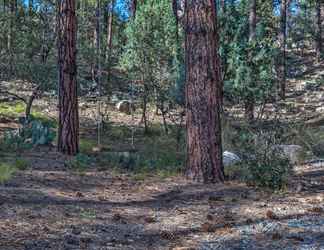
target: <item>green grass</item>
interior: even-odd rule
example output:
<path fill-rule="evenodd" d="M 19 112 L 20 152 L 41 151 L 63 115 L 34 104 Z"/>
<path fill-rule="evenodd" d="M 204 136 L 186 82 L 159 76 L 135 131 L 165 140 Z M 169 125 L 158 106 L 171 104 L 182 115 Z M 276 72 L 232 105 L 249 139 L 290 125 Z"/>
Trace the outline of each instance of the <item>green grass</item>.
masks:
<path fill-rule="evenodd" d="M 21 102 L 14 102 L 10 103 L 0 103 L 0 116 L 2 116 L 14 119 L 23 116 L 25 113 L 26 106 L 25 103 Z M 43 124 L 53 128 L 57 127 L 57 121 L 54 119 L 48 117 L 42 113 L 36 110 L 32 110 L 31 115 L 32 118 L 41 121 Z"/>
<path fill-rule="evenodd" d="M 1 103 L 0 106 L 0 115 L 3 116 L 13 118 L 17 118 L 23 114 L 24 114 L 25 110 L 25 104 L 21 102 L 16 102 L 12 103 Z"/>
<path fill-rule="evenodd" d="M 24 171 L 22 170 L 27 170 L 29 167 L 30 166 L 30 162 L 25 159 L 21 158 L 17 158 L 14 162 L 14 164 L 13 164 L 16 169 L 20 170 Z"/>
<path fill-rule="evenodd" d="M 93 150 L 93 148 L 97 146 L 97 144 L 96 140 L 91 139 L 81 138 L 79 144 L 80 148 L 80 152 L 83 154 L 91 154 Z"/>
<path fill-rule="evenodd" d="M 7 163 L 4 163 L 0 164 L 0 184 L 3 184 L 10 180 L 12 178 L 16 171 L 16 168 L 14 166 Z"/>

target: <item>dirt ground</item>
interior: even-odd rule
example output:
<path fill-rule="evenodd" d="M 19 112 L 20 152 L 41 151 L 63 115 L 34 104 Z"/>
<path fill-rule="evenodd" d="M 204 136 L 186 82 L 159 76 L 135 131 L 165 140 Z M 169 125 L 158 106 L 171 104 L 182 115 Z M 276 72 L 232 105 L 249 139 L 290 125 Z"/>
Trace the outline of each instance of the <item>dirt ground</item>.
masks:
<path fill-rule="evenodd" d="M 324 249 L 324 163 L 316 162 L 296 167 L 295 175 L 291 177 L 291 183 L 286 191 L 274 194 L 256 190 L 243 184 L 232 182 L 216 185 L 205 185 L 190 183 L 180 176 L 161 180 L 157 177 L 152 176 L 143 181 L 135 180 L 131 174 L 117 174 L 110 171 L 99 171 L 95 169 L 81 174 L 67 171 L 56 152 L 48 152 L 44 154 L 23 155 L 32 162 L 32 168 L 26 171 L 18 172 L 15 177 L 4 186 L 0 187 L 0 250 L 90 249 L 145 249 L 149 250 L 158 249 L 269 249 Z"/>

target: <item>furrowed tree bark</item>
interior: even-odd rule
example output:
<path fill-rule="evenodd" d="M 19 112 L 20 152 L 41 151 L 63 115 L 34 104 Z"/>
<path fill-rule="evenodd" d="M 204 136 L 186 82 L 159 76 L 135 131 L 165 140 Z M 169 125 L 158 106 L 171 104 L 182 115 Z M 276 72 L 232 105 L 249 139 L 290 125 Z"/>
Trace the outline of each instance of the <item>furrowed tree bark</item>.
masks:
<path fill-rule="evenodd" d="M 59 83 L 59 118 L 58 141 L 58 151 L 65 154 L 72 155 L 76 155 L 79 151 L 79 123 L 77 87 L 76 45 L 76 36 L 77 32 L 75 7 L 75 0 L 60 0 L 58 3 L 58 16 L 57 20 L 58 30 L 58 49 Z"/>
<path fill-rule="evenodd" d="M 186 77 L 186 113 L 187 135 L 187 152 L 186 173 L 187 177 L 198 182 L 213 183 L 224 181 L 224 171 L 222 161 L 221 127 L 220 116 L 220 89 L 221 85 L 220 76 L 220 68 L 217 50 L 218 49 L 216 9 L 216 5 L 215 0 L 187 0 L 185 4 L 185 19 L 184 23 L 185 35 Z"/>
<path fill-rule="evenodd" d="M 279 75 L 280 87 L 279 94 L 282 99 L 285 99 L 286 91 L 286 71 L 287 73 L 286 66 L 286 50 L 287 38 L 286 34 L 287 28 L 287 4 L 288 4 L 287 0 L 281 0 L 281 18 L 280 25 L 281 25 L 279 37 L 280 44 L 281 48 L 280 57 L 280 61 Z"/>

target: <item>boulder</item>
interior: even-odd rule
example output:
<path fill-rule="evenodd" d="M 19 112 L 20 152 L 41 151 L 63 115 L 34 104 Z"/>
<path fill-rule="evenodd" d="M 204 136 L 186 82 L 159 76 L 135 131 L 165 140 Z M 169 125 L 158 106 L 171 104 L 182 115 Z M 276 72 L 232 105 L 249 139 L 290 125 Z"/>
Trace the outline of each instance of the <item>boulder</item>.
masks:
<path fill-rule="evenodd" d="M 133 111 L 135 111 L 134 105 L 132 105 L 133 104 L 129 101 L 127 100 L 123 100 L 119 102 L 116 105 L 116 109 L 120 112 L 127 114 L 131 114 L 132 110 L 132 106 L 133 106 Z"/>
<path fill-rule="evenodd" d="M 303 147 L 302 147 L 298 145 L 276 145 L 277 149 L 281 152 L 283 156 L 288 158 L 289 162 L 294 165 L 302 162 L 304 156 L 304 152 Z"/>
<path fill-rule="evenodd" d="M 227 151 L 224 151 L 223 154 L 223 163 L 224 167 L 228 167 L 237 164 L 235 163 L 239 163 L 241 160 L 241 158 L 235 154 L 231 152 Z"/>

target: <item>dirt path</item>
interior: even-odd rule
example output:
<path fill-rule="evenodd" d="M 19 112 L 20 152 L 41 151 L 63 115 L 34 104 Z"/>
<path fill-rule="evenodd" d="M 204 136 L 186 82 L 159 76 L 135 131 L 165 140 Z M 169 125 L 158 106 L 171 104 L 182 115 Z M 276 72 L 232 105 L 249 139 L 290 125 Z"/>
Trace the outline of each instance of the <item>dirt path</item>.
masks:
<path fill-rule="evenodd" d="M 210 249 L 324 249 L 324 164 L 311 164 L 297 168 L 288 192 L 273 195 L 250 188 L 238 183 L 227 183 L 223 185 L 204 186 L 188 182 L 180 177 L 162 180 L 152 177 L 144 181 L 137 181 L 130 175 L 113 175 L 109 172 L 90 171 L 83 174 L 67 172 L 57 163 L 52 169 L 47 160 L 38 159 L 33 169 L 18 173 L 10 182 L 0 188 L 0 250 L 89 249 Z"/>

